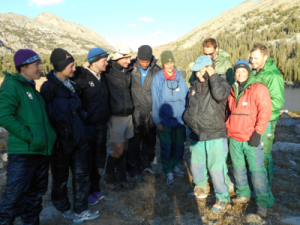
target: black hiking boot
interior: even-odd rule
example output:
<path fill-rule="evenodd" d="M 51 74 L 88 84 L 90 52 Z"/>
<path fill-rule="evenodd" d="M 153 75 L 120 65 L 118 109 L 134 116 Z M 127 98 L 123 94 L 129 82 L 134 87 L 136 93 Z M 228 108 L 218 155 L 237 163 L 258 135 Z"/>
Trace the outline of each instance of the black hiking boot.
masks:
<path fill-rule="evenodd" d="M 115 167 L 118 160 L 118 158 L 113 157 L 109 154 L 108 158 L 107 159 L 107 163 L 106 165 L 104 178 L 105 184 L 109 189 L 116 191 L 122 189 L 122 186 L 119 184 L 117 182 L 115 178 Z"/>
<path fill-rule="evenodd" d="M 131 190 L 135 188 L 135 184 L 130 182 L 127 180 L 126 171 L 126 161 L 127 151 L 124 151 L 123 153 L 118 160 L 116 166 L 116 179 L 118 183 L 122 185 L 122 187 L 123 187 L 128 190 Z"/>

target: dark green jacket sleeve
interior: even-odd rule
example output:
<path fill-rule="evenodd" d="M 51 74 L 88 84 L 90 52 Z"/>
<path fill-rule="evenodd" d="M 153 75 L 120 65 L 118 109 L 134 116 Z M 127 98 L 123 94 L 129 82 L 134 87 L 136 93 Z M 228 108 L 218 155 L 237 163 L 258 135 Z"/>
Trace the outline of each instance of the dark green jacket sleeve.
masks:
<path fill-rule="evenodd" d="M 31 131 L 15 117 L 16 111 L 17 111 L 20 100 L 17 94 L 18 92 L 17 87 L 15 83 L 15 81 L 11 80 L 3 83 L 0 89 L 0 126 L 4 127 L 7 131 L 22 140 L 29 143 L 33 141 L 33 135 Z"/>
<path fill-rule="evenodd" d="M 230 64 L 230 67 L 227 68 L 226 73 L 227 80 L 230 86 L 232 86 L 234 84 L 235 80 L 234 76 L 234 72 Z"/>

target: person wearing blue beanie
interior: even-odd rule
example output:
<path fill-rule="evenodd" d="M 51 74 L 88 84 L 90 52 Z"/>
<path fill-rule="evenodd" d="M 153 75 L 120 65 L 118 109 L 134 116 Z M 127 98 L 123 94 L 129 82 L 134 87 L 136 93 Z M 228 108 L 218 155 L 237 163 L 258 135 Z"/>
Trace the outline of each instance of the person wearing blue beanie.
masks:
<path fill-rule="evenodd" d="M 88 152 L 89 172 L 91 184 L 90 187 L 88 201 L 89 205 L 96 205 L 104 196 L 100 189 L 99 181 L 100 181 L 102 170 L 104 169 L 106 158 L 107 126 L 110 115 L 109 96 L 109 92 L 106 78 L 103 73 L 106 69 L 107 63 L 108 52 L 100 48 L 93 48 L 88 52 L 87 59 L 90 65 L 86 67 L 77 67 L 73 79 L 80 88 L 81 92 L 80 97 L 83 103 L 83 107 L 88 115 L 86 121 L 85 119 L 86 130 L 88 134 L 88 140 L 89 148 Z"/>

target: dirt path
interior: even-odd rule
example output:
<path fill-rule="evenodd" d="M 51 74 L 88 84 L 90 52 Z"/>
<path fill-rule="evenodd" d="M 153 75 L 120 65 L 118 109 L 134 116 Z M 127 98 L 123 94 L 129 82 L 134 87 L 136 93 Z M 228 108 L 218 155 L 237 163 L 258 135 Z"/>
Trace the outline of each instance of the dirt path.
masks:
<path fill-rule="evenodd" d="M 250 223 L 275 225 L 284 224 L 280 221 L 288 216 L 300 216 L 300 156 L 299 152 L 291 151 L 274 151 L 274 168 L 273 191 L 275 202 L 274 208 L 268 209 L 268 216 L 264 221 L 256 217 L 249 218 L 247 215 L 256 211 L 256 206 L 253 198 L 248 205 L 243 207 L 230 203 L 227 207 L 227 212 L 219 216 L 209 212 L 209 207 L 215 203 L 215 197 L 212 190 L 207 200 L 190 200 L 185 197 L 187 193 L 193 191 L 193 187 L 192 178 L 189 169 L 189 162 L 190 156 L 188 140 L 185 149 L 184 160 L 180 167 L 187 174 L 183 177 L 175 177 L 175 184 L 172 188 L 166 185 L 166 176 L 163 175 L 160 163 L 154 166 L 155 170 L 161 173 L 161 178 L 156 178 L 145 176 L 145 182 L 136 185 L 135 190 L 114 192 L 107 190 L 101 178 L 101 186 L 102 190 L 105 194 L 105 198 L 98 204 L 89 208 L 102 211 L 102 215 L 97 219 L 93 221 L 83 223 L 94 225 L 98 224 L 113 225 L 133 224 L 140 225 L 176 225 L 183 224 L 187 225 L 200 224 L 252 224 Z M 50 181 L 49 187 L 43 201 L 44 206 L 44 210 L 41 215 L 41 225 L 53 225 L 57 224 L 62 225 L 72 224 L 60 216 L 54 208 L 50 200 Z M 0 191 L 2 196 L 5 189 L 5 183 L 6 179 L 5 172 L 6 164 L 1 162 L 3 167 L 0 171 Z M 0 149 L 1 156 L 6 150 L 6 134 L 1 133 L 0 137 L 1 144 Z M 275 138 L 280 139 L 283 131 L 292 135 L 292 131 L 282 127 L 278 127 Z M 71 182 L 69 182 L 69 190 L 70 200 L 72 196 Z M 18 217 L 15 224 L 21 224 L 21 220 Z M 113 148 L 108 142 L 108 151 Z M 156 150 L 159 151 L 159 143 L 157 143 Z M 51 182 L 51 176 L 49 172 L 49 179 Z"/>

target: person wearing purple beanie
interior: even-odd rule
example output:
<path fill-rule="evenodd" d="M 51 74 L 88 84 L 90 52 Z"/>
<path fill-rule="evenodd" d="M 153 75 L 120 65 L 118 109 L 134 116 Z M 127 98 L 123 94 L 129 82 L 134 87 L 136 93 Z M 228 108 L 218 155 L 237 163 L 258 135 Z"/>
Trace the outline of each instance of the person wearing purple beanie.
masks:
<path fill-rule="evenodd" d="M 0 126 L 5 128 L 9 133 L 7 143 L 8 161 L 6 190 L 2 197 L 0 208 L 0 224 L 13 224 L 16 217 L 20 216 L 22 220 L 23 224 L 39 225 L 39 215 L 42 210 L 42 196 L 47 192 L 48 178 L 49 160 L 56 138 L 56 134 L 50 123 L 47 115 L 45 102 L 40 94 L 35 87 L 35 80 L 40 78 L 40 73 L 43 69 L 41 65 L 41 59 L 37 53 L 29 49 L 19 49 L 14 56 L 14 62 L 16 67 L 17 73 L 12 75 L 4 71 L 5 77 L 0 89 L 0 106 L 1 110 L 0 117 Z"/>

